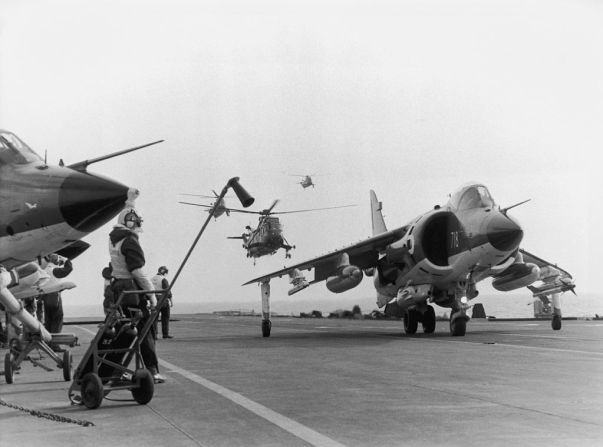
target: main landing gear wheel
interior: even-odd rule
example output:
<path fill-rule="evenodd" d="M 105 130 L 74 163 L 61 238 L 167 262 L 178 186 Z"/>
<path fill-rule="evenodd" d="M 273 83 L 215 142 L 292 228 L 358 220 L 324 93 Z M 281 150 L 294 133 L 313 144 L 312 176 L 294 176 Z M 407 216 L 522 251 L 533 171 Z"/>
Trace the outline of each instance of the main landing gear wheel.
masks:
<path fill-rule="evenodd" d="M 87 408 L 91 409 L 95 409 L 99 407 L 104 397 L 103 386 L 101 379 L 95 372 L 89 372 L 83 376 L 81 384 L 81 393 L 82 401 Z"/>
<path fill-rule="evenodd" d="M 13 375 L 14 371 L 13 370 L 12 359 L 12 355 L 9 351 L 5 356 L 4 367 L 4 371 L 5 379 L 7 384 L 12 384 L 13 382 Z"/>
<path fill-rule="evenodd" d="M 404 316 L 404 329 L 406 334 L 411 335 L 417 333 L 418 323 L 418 313 L 415 309 L 410 309 L 405 311 Z"/>
<path fill-rule="evenodd" d="M 261 328 L 262 326 L 262 333 L 263 337 L 268 337 L 270 336 L 271 328 L 271 321 L 269 320 L 263 320 L 262 323 Z"/>
<path fill-rule="evenodd" d="M 144 405 L 151 401 L 154 393 L 154 380 L 150 371 L 141 367 L 135 371 L 132 377 L 132 382 L 136 384 L 136 387 L 131 389 L 132 396 L 137 403 Z"/>
<path fill-rule="evenodd" d="M 62 366 L 63 370 L 63 377 L 65 381 L 71 381 L 72 377 L 73 364 L 72 360 L 73 360 L 72 354 L 68 351 L 67 350 L 63 352 L 63 362 Z"/>
<path fill-rule="evenodd" d="M 464 336 L 466 332 L 466 319 L 462 317 L 458 317 L 453 319 L 451 314 L 450 327 L 450 332 L 452 336 Z"/>
<path fill-rule="evenodd" d="M 434 332 L 436 327 L 436 317 L 434 308 L 430 305 L 428 305 L 426 310 L 423 315 L 422 323 L 423 329 L 423 333 L 430 334 Z"/>
<path fill-rule="evenodd" d="M 551 321 L 552 330 L 560 330 L 562 326 L 562 319 L 560 315 L 554 314 Z"/>

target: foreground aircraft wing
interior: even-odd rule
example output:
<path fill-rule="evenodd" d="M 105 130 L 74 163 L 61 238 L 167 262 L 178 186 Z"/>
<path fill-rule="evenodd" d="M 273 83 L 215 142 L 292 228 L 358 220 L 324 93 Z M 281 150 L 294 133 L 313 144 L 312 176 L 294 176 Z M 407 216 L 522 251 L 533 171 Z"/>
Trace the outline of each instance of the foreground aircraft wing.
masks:
<path fill-rule="evenodd" d="M 314 280 L 309 283 L 314 283 L 324 280 L 334 272 L 337 267 L 342 254 L 345 253 L 349 256 L 349 263 L 358 267 L 364 269 L 376 266 L 379 258 L 379 254 L 385 250 L 388 245 L 402 238 L 406 233 L 409 227 L 405 226 L 378 235 L 334 251 L 263 276 L 250 280 L 242 285 L 246 285 L 258 282 L 260 283 L 269 281 L 270 279 L 286 275 L 295 270 L 309 270 L 314 269 Z"/>
<path fill-rule="evenodd" d="M 540 295 L 546 295 L 568 291 L 570 291 L 575 294 L 574 290 L 575 286 L 573 278 L 571 274 L 562 268 L 524 250 L 519 250 L 523 258 L 524 262 L 535 264 L 541 269 L 541 279 L 542 283 L 539 285 L 532 285 L 528 286 L 535 296 Z"/>

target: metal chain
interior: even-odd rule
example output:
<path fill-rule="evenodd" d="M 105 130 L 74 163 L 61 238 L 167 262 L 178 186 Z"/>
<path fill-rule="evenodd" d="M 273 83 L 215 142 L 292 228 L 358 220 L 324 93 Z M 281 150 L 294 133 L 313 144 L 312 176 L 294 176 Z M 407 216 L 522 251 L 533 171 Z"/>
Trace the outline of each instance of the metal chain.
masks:
<path fill-rule="evenodd" d="M 29 409 L 13 404 L 8 403 L 1 399 L 0 400 L 0 405 L 4 406 L 24 412 L 28 413 L 33 416 L 50 420 L 57 422 L 68 423 L 79 425 L 86 427 L 91 426 L 95 426 L 95 424 L 89 421 L 73 419 L 66 417 L 54 414 L 44 412 L 36 410 Z"/>

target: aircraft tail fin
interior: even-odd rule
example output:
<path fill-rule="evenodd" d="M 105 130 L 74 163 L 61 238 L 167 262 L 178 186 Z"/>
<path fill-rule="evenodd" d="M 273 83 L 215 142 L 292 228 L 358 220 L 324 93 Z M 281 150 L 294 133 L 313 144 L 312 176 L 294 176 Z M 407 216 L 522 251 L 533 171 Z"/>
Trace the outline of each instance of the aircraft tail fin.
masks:
<path fill-rule="evenodd" d="M 371 209 L 372 227 L 373 236 L 387 232 L 387 229 L 383 217 L 381 210 L 382 210 L 382 203 L 378 200 L 374 191 L 370 190 Z"/>

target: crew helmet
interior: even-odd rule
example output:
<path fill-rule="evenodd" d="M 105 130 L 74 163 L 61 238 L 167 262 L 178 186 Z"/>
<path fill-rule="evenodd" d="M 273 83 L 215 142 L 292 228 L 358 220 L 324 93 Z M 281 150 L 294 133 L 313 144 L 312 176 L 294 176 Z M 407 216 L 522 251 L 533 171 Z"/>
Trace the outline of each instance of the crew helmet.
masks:
<path fill-rule="evenodd" d="M 160 266 L 158 270 L 158 274 L 164 275 L 168 273 L 168 270 L 166 266 Z"/>
<path fill-rule="evenodd" d="M 134 208 L 129 208 L 122 211 L 119 216 L 118 220 L 118 224 L 122 225 L 129 229 L 133 230 L 137 229 L 141 227 L 143 221 L 142 217 L 138 214 Z"/>

